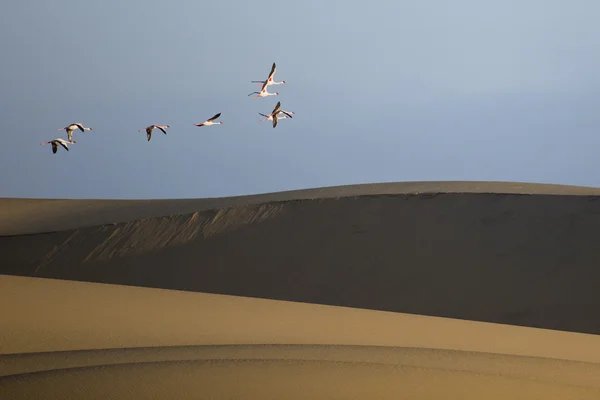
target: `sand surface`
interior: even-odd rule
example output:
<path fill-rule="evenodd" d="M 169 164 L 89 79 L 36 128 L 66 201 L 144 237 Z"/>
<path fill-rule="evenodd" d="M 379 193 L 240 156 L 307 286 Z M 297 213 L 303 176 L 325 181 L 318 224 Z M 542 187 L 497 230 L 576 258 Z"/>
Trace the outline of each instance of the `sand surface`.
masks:
<path fill-rule="evenodd" d="M 0 308 L 0 399 L 162 399 L 166 398 L 235 399 L 600 399 L 600 298 L 598 294 L 600 255 L 600 189 L 570 186 L 483 182 L 411 182 L 326 188 L 217 199 L 126 200 L 0 199 Z"/>
<path fill-rule="evenodd" d="M 179 398 L 260 398 L 369 399 L 448 398 L 465 399 L 538 398 L 551 399 L 568 398 L 591 399 L 600 397 L 600 336 L 376 311 L 219 295 L 23 277 L 0 276 L 0 301 L 3 317 L 0 322 L 0 394 L 5 398 Z"/>

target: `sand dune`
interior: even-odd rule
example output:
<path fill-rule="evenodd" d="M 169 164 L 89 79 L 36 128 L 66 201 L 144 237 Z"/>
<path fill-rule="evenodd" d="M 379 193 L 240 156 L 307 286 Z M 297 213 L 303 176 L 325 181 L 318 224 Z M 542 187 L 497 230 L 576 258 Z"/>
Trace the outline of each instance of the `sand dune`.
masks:
<path fill-rule="evenodd" d="M 122 200 L 0 199 L 0 305 L 0 398 L 21 399 L 109 398 L 290 399 L 599 399 L 600 393 L 600 322 L 597 318 L 600 251 L 596 241 L 600 226 L 600 189 L 570 186 L 483 182 L 411 182 L 326 188 L 216 199 Z"/>
<path fill-rule="evenodd" d="M 0 237 L 0 254 L 4 254 L 0 273 L 214 293 L 364 308 L 596 334 L 600 333 L 600 319 L 588 317 L 590 310 L 598 309 L 597 283 L 600 279 L 600 251 L 596 240 L 600 225 L 600 189 L 541 185 L 498 183 L 431 183 L 367 185 L 229 199 L 130 201 L 29 200 L 23 203 L 8 200 L 0 225 L 16 232 L 22 227 L 41 229 L 57 216 L 74 215 L 55 224 L 58 232 Z M 87 226 L 102 220 L 116 221 L 115 225 Z M 121 221 L 142 214 L 146 218 L 125 222 Z M 66 229 L 78 223 L 82 228 Z"/>
<path fill-rule="evenodd" d="M 202 345 L 261 344 L 332 344 L 356 346 L 380 346 L 430 348 L 481 352 L 593 362 L 600 362 L 600 336 L 487 323 L 368 310 L 231 296 L 47 279 L 0 275 L 0 290 L 3 310 L 0 324 L 2 335 L 1 354 L 119 348 Z M 554 349 L 554 343 L 563 343 L 562 347 Z"/>
<path fill-rule="evenodd" d="M 424 398 L 538 398 L 552 399 L 567 398 L 593 399 L 600 395 L 600 336 L 365 310 L 228 296 L 22 277 L 0 276 L 0 302 L 4 310 L 0 323 L 0 395 L 7 398 L 160 398 L 182 396 L 198 398 L 315 398 L 387 399 Z"/>

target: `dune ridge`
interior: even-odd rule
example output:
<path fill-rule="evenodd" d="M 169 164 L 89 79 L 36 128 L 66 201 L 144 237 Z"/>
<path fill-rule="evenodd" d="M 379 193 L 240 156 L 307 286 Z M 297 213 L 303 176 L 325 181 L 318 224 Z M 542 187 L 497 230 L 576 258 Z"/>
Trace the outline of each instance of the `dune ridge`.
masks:
<path fill-rule="evenodd" d="M 552 358 L 510 355 L 496 353 L 441 349 L 437 348 L 322 344 L 278 344 L 224 345 L 215 345 L 138 347 L 130 348 L 58 351 L 52 352 L 22 353 L 1 355 L 0 376 L 22 375 L 45 371 L 67 370 L 114 365 L 128 365 L 140 363 L 152 363 L 186 361 L 245 360 L 281 361 L 286 360 L 309 361 L 328 361 L 348 363 L 361 363 L 397 365 L 443 370 L 447 370 L 532 379 L 570 384 L 578 381 L 584 385 L 591 381 L 594 387 L 600 388 L 600 382 L 596 378 L 600 372 L 600 364 L 593 362 L 576 361 Z"/>
<path fill-rule="evenodd" d="M 336 186 L 227 197 L 188 199 L 156 199 L 146 200 L 132 199 L 124 200 L 102 199 L 47 199 L 25 198 L 0 198 L 0 236 L 53 232 L 78 228 L 132 221 L 140 219 L 177 214 L 187 214 L 200 211 L 274 202 L 279 202 L 362 196 L 396 195 L 400 194 L 411 195 L 454 193 L 506 194 L 525 195 L 559 195 L 600 196 L 600 188 L 580 186 L 515 182 L 457 181 L 420 181 L 415 182 L 393 182 Z"/>
<path fill-rule="evenodd" d="M 415 398 L 434 399 L 504 399 L 508 398 L 535 399 L 597 399 L 600 391 L 594 384 L 562 383 L 543 380 L 451 370 L 439 370 L 430 368 L 372 363 L 350 363 L 327 361 L 283 360 L 258 361 L 254 360 L 203 360 L 154 363 L 139 363 L 131 365 L 115 365 L 46 372 L 0 378 L 0 391 L 15 399 L 43 398 L 48 399 L 68 398 L 88 399 L 103 398 L 124 399 L 143 398 L 147 399 L 182 398 L 212 399 L 217 398 L 264 399 L 358 399 L 411 399 Z"/>

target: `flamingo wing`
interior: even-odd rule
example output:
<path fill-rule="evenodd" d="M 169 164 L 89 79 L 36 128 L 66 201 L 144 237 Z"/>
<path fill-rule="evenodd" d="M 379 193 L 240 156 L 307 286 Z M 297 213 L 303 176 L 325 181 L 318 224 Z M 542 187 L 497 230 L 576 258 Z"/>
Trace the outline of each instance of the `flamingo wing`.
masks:
<path fill-rule="evenodd" d="M 261 88 L 261 92 L 266 91 L 266 89 L 268 85 L 269 80 L 265 81 Z"/>
<path fill-rule="evenodd" d="M 276 114 L 280 109 L 280 100 L 276 105 L 272 112 L 272 114 Z"/>
<path fill-rule="evenodd" d="M 274 62 L 272 66 L 271 70 L 267 79 L 267 82 L 272 80 L 274 75 L 276 71 L 276 63 Z"/>
<path fill-rule="evenodd" d="M 59 143 L 65 150 L 69 151 L 69 149 L 67 145 L 67 144 L 62 141 L 59 142 Z"/>
<path fill-rule="evenodd" d="M 150 141 L 151 139 L 152 132 L 154 128 L 154 126 L 150 126 L 146 128 L 147 137 L 147 141 Z"/>

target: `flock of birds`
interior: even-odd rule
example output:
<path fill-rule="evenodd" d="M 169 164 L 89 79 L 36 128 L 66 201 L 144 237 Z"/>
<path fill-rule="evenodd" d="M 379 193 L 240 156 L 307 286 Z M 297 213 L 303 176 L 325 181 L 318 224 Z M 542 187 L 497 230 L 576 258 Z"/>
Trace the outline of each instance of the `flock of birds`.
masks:
<path fill-rule="evenodd" d="M 84 127 L 82 123 L 73 123 L 63 128 L 58 128 L 57 131 L 66 131 L 68 140 L 61 138 L 57 138 L 47 142 L 40 143 L 40 145 L 46 145 L 50 144 L 54 155 L 57 151 L 59 145 L 69 152 L 69 144 L 76 144 L 77 142 L 73 140 L 73 133 L 77 130 L 83 132 L 94 129 L 90 127 Z M 279 92 L 268 92 L 267 88 L 272 85 L 285 84 L 284 80 L 275 82 L 274 77 L 276 70 L 276 63 L 273 63 L 271 70 L 266 80 L 262 81 L 250 81 L 260 86 L 262 90 L 253 92 L 248 95 L 254 98 L 260 98 L 279 95 Z M 273 129 L 278 125 L 278 120 L 282 119 L 291 118 L 294 112 L 281 109 L 281 102 L 279 101 L 270 114 L 258 113 L 265 118 L 260 121 L 272 121 Z M 140 132 L 145 131 L 147 135 L 147 141 L 151 141 L 151 136 L 154 129 L 158 129 L 167 135 L 166 129 L 170 127 L 169 125 L 160 125 L 154 124 L 138 131 Z M 194 125 L 198 127 L 217 125 L 223 123 L 220 121 L 214 121 L 221 116 L 220 112 L 203 122 Z"/>

